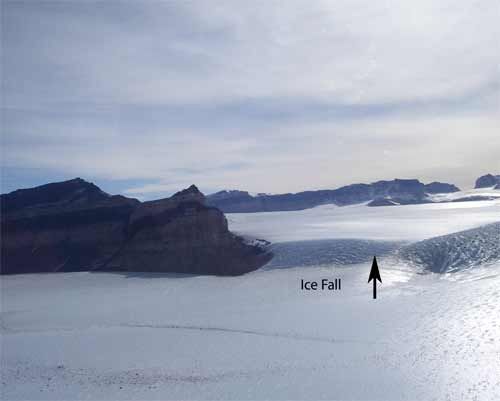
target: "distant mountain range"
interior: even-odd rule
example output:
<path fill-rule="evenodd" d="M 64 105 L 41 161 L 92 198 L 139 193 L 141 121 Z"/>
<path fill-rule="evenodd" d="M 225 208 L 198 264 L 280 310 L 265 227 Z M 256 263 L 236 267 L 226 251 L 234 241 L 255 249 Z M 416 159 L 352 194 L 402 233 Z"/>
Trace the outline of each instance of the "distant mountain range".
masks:
<path fill-rule="evenodd" d="M 294 194 L 269 195 L 261 194 L 254 196 L 244 191 L 222 191 L 205 197 L 194 185 L 165 199 L 144 202 L 118 195 L 109 195 L 92 183 L 77 178 L 72 180 L 48 184 L 33 188 L 17 190 L 0 196 L 1 206 L 1 274 L 41 272 L 94 271 L 124 271 L 171 272 L 197 274 L 238 275 L 257 269 L 271 259 L 272 255 L 267 249 L 263 240 L 249 242 L 231 233 L 223 212 L 250 212 L 302 210 L 324 204 L 347 205 L 366 202 L 370 206 L 386 206 L 435 202 L 454 202 L 490 199 L 491 192 L 475 190 L 462 193 L 454 184 L 434 182 L 426 185 L 415 179 L 397 179 L 366 184 L 354 184 L 331 190 L 306 191 Z M 476 179 L 476 188 L 500 189 L 500 175 L 489 174 Z"/>
<path fill-rule="evenodd" d="M 266 194 L 259 194 L 254 196 L 245 191 L 233 190 L 218 192 L 207 196 L 207 204 L 218 208 L 227 213 L 241 213 L 302 210 L 326 204 L 334 204 L 340 206 L 368 202 L 368 206 L 385 206 L 430 203 L 435 202 L 431 195 L 460 192 L 459 188 L 453 184 L 437 182 L 425 184 L 416 179 L 396 179 L 388 181 L 379 181 L 369 184 L 354 184 L 330 190 L 318 190 L 274 195 Z M 500 177 L 489 174 L 479 178 L 476 182 L 476 188 L 490 187 L 500 189 Z M 469 200 L 485 200 L 481 195 L 476 197 L 456 198 L 453 202 Z"/>
<path fill-rule="evenodd" d="M 18 190 L 1 196 L 1 274 L 41 272 L 96 271 L 102 270 L 164 272 L 228 275 L 238 275 L 256 269 L 266 263 L 272 256 L 261 247 L 249 244 L 229 231 L 226 218 L 220 210 L 206 205 L 204 196 L 194 185 L 168 198 L 144 203 L 123 196 L 106 194 L 95 185 L 79 178 L 72 180 L 44 185 L 34 188 Z"/>

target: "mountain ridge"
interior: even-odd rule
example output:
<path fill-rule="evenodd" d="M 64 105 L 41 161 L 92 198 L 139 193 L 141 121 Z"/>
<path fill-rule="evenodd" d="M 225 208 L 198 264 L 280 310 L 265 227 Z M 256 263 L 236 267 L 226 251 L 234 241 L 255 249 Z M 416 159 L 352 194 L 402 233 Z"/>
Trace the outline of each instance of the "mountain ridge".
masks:
<path fill-rule="evenodd" d="M 395 204 L 414 204 L 431 202 L 427 194 L 459 192 L 459 188 L 452 184 L 437 182 L 425 184 L 416 179 L 396 179 L 392 180 L 382 180 L 367 184 L 360 183 L 353 184 L 330 190 L 303 191 L 296 193 L 278 194 L 274 195 L 264 194 L 253 196 L 245 191 L 234 190 L 218 192 L 207 196 L 207 203 L 229 213 L 260 212 L 269 211 L 286 211 L 301 210 L 325 204 L 335 204 L 341 206 L 357 203 L 373 202 L 372 206 L 379 206 Z"/>
<path fill-rule="evenodd" d="M 178 192 L 171 197 L 148 202 L 144 202 L 118 195 L 109 195 L 94 184 L 76 177 L 76 179 L 24 189 L 1 195 L 1 274 L 44 272 L 103 270 L 163 272 L 198 274 L 237 275 L 257 269 L 268 261 L 272 256 L 261 247 L 248 244 L 241 238 L 230 232 L 224 214 L 216 208 L 205 204 L 205 196 L 193 185 L 186 189 Z"/>
<path fill-rule="evenodd" d="M 360 183 L 347 185 L 334 189 L 311 190 L 294 193 L 274 194 L 259 193 L 256 197 L 246 191 L 236 190 L 225 190 L 207 195 L 207 204 L 214 206 L 227 213 L 246 213 L 284 211 L 298 211 L 326 204 L 332 204 L 340 206 L 366 202 L 368 206 L 373 207 L 391 206 L 426 203 L 475 201 L 496 199 L 494 196 L 475 195 L 471 196 L 465 195 L 459 198 L 443 199 L 438 200 L 434 195 L 451 194 L 462 191 L 456 185 L 435 181 L 425 184 L 416 179 L 396 179 L 390 180 L 381 180 L 368 184 Z M 487 174 L 475 180 L 475 188 L 490 188 L 494 190 L 500 190 L 500 175 Z"/>
<path fill-rule="evenodd" d="M 500 175 L 487 174 L 480 177 L 475 181 L 475 185 L 474 188 L 483 188 L 494 187 L 494 189 L 500 189 Z"/>

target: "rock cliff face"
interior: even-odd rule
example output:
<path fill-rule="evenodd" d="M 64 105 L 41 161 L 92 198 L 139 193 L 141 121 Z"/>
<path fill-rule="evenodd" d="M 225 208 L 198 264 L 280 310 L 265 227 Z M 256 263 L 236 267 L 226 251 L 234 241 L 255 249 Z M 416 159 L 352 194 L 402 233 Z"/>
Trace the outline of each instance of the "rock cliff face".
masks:
<path fill-rule="evenodd" d="M 488 174 L 478 178 L 475 183 L 475 188 L 482 188 L 495 187 L 495 189 L 500 189 L 500 175 L 496 175 Z"/>
<path fill-rule="evenodd" d="M 187 189 L 176 194 L 172 198 L 142 203 L 136 208 L 130 217 L 127 229 L 127 239 L 123 248 L 105 267 L 111 270 L 157 271 L 172 271 L 186 273 L 232 275 L 242 274 L 260 267 L 270 259 L 270 254 L 264 252 L 262 248 L 245 244 L 242 239 L 229 232 L 226 218 L 217 208 L 204 206 L 205 198 L 194 185 Z"/>
<path fill-rule="evenodd" d="M 1 274 L 15 273 L 96 270 L 114 270 L 168 272 L 232 275 L 241 274 L 256 269 L 268 261 L 271 255 L 261 248 L 245 244 L 242 239 L 229 232 L 226 220 L 222 212 L 215 208 L 206 206 L 203 194 L 194 186 L 182 191 L 167 199 L 142 203 L 134 199 L 106 194 L 95 185 L 78 178 L 73 180 L 20 190 L 1 196 L 1 229 L 2 237 Z"/>
<path fill-rule="evenodd" d="M 423 203 L 429 202 L 427 193 L 437 193 L 454 192 L 459 190 L 455 185 L 435 182 L 426 185 L 415 179 L 396 179 L 389 181 L 380 181 L 369 184 L 354 184 L 331 190 L 306 191 L 294 194 L 266 195 L 251 196 L 248 192 L 240 191 L 223 191 L 207 196 L 208 204 L 215 206 L 227 213 L 301 210 L 324 204 L 335 204 L 340 206 L 371 201 L 371 206 Z"/>

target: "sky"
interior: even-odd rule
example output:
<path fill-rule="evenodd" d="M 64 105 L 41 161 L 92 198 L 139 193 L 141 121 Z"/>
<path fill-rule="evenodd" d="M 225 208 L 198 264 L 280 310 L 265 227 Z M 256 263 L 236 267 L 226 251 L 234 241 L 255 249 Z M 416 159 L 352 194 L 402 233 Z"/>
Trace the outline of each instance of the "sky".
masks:
<path fill-rule="evenodd" d="M 396 178 L 418 178 L 425 183 L 436 180 L 454 183 L 463 188 L 472 188 L 475 178 L 488 172 L 500 174 L 500 3 L 496 0 L 455 0 L 379 1 L 368 0 L 262 1 L 18 1 L 1 0 L 2 125 L 1 152 L 2 192 L 77 177 L 92 181 L 107 191 L 147 200 L 167 196 L 194 183 L 206 194 L 227 188 L 272 193 L 331 188 L 353 183 Z"/>

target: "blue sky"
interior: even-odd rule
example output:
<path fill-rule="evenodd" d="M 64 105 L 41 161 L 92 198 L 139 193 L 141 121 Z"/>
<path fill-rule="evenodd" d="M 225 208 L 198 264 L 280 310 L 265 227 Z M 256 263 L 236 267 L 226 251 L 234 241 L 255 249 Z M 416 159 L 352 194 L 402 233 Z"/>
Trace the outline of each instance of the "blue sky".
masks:
<path fill-rule="evenodd" d="M 500 63 L 500 7 L 497 1 L 361 1 L 239 1 L 215 1 L 75 2 L 2 1 L 2 192 L 78 176 L 95 182 L 105 190 L 145 199 L 166 196 L 195 182 L 205 193 L 227 188 L 274 193 L 336 187 L 346 184 L 399 177 L 447 181 L 469 188 L 476 176 L 489 172 L 500 173 L 499 67 Z"/>

